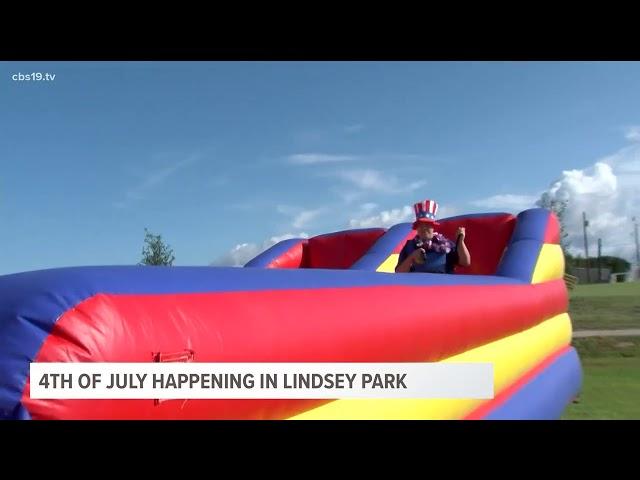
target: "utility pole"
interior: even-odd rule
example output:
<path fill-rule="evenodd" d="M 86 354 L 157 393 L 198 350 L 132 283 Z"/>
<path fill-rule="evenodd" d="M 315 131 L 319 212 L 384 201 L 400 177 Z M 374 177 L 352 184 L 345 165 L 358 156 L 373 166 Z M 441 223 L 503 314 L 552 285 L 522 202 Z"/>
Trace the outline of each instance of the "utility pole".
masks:
<path fill-rule="evenodd" d="M 640 248 L 639 244 L 638 227 L 638 223 L 635 216 L 631 219 L 634 223 L 635 236 L 636 254 L 636 266 L 640 268 Z"/>
<path fill-rule="evenodd" d="M 601 269 L 601 259 L 602 239 L 598 237 L 598 254 L 597 259 L 598 273 L 598 277 L 597 281 L 599 282 L 602 280 Z"/>
<path fill-rule="evenodd" d="M 586 214 L 587 213 L 583 212 L 583 223 L 584 241 L 585 253 L 586 265 L 587 279 L 587 283 L 590 283 L 590 279 L 589 258 L 588 248 L 587 235 L 587 230 L 588 222 L 586 218 Z"/>

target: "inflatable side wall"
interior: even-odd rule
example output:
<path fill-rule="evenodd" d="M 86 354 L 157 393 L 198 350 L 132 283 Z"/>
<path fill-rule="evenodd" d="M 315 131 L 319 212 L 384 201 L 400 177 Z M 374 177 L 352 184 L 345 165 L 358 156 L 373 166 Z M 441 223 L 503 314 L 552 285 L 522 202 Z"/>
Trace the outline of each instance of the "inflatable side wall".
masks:
<path fill-rule="evenodd" d="M 381 418 L 419 418 L 518 419 L 559 418 L 565 407 L 578 393 L 583 378 L 577 352 L 570 347 L 571 326 L 566 303 L 557 314 L 550 317 L 542 315 L 536 323 L 514 335 L 505 335 L 497 341 L 486 343 L 440 361 L 489 361 L 494 363 L 496 397 L 491 401 L 454 400 L 378 401 L 360 400 L 338 401 L 295 418 L 379 418 L 380 404 L 388 406 Z M 566 287 L 561 281 L 564 271 L 564 259 L 559 243 L 560 228 L 556 216 L 544 209 L 532 209 L 515 216 L 503 213 L 467 215 L 442 220 L 438 231 L 453 239 L 458 226 L 466 226 L 468 234 L 466 242 L 472 254 L 472 265 L 467 268 L 458 268 L 456 273 L 486 275 L 485 282 L 490 285 L 499 277 L 521 280 L 531 285 L 545 285 L 560 291 L 566 298 Z M 407 222 L 390 228 L 350 269 L 384 272 L 393 272 L 398 260 L 398 255 L 405 242 L 416 234 Z M 278 253 L 275 249 L 262 253 L 262 261 L 276 269 Z M 496 285 L 495 292 L 502 290 L 505 295 L 503 306 L 508 310 L 511 302 L 504 287 Z M 512 314 L 504 322 L 517 322 L 517 317 Z M 466 297 L 460 289 L 462 302 Z M 450 332 L 454 334 L 455 328 L 452 324 Z"/>

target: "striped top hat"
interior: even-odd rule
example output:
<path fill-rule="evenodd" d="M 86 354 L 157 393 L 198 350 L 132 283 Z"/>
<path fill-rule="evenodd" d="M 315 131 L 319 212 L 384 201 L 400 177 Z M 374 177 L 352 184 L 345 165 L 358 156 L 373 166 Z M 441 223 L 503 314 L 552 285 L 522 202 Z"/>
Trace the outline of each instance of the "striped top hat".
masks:
<path fill-rule="evenodd" d="M 416 229 L 419 223 L 425 223 L 437 226 L 441 225 L 436 221 L 436 216 L 438 208 L 437 202 L 430 200 L 425 200 L 414 204 L 414 208 L 416 220 L 413 224 L 413 229 Z"/>

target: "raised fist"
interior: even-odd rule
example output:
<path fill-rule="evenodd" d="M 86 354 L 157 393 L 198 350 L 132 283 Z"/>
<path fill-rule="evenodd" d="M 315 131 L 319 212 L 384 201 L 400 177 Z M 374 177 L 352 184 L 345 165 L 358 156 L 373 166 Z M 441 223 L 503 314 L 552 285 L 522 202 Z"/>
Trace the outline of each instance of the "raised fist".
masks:
<path fill-rule="evenodd" d="M 419 248 L 413 251 L 411 256 L 414 263 L 422 264 L 424 263 L 426 251 L 422 248 Z"/>

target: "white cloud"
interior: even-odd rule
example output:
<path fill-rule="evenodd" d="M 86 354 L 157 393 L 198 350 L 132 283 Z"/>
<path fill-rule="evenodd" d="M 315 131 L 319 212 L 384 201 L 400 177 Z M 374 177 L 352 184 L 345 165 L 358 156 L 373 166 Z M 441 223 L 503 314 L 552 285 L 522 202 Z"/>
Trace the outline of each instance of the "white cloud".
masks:
<path fill-rule="evenodd" d="M 314 219 L 326 210 L 322 208 L 312 210 L 305 210 L 297 214 L 294 218 L 292 224 L 293 228 L 303 228 L 306 226 Z"/>
<path fill-rule="evenodd" d="M 399 223 L 410 221 L 414 210 L 408 206 L 403 206 L 405 207 L 395 209 L 382 211 L 375 215 L 358 219 L 351 219 L 348 225 L 352 228 L 365 228 L 382 227 L 387 228 Z"/>
<path fill-rule="evenodd" d="M 396 191 L 401 192 L 410 192 L 418 189 L 425 185 L 426 185 L 427 181 L 417 181 L 409 183 L 405 188 L 401 187 Z"/>
<path fill-rule="evenodd" d="M 308 234 L 304 232 L 297 234 L 288 233 L 278 236 L 274 236 L 266 240 L 260 245 L 253 243 L 244 243 L 238 244 L 229 251 L 211 263 L 211 266 L 225 266 L 242 267 L 249 261 L 272 246 L 284 240 L 292 238 L 309 238 Z"/>
<path fill-rule="evenodd" d="M 486 198 L 470 202 L 472 205 L 484 208 L 495 209 L 519 212 L 535 206 L 535 202 L 539 199 L 539 195 L 535 196 L 531 195 L 505 194 L 499 194 Z"/>
<path fill-rule="evenodd" d="M 286 233 L 282 235 L 278 236 L 274 236 L 267 240 L 265 244 L 269 247 L 284 240 L 295 238 L 309 238 L 308 234 L 304 232 L 297 233 L 299 234 Z"/>
<path fill-rule="evenodd" d="M 408 183 L 400 181 L 395 175 L 385 173 L 379 170 L 371 169 L 355 169 L 351 170 L 342 170 L 334 173 L 337 177 L 353 185 L 360 190 L 383 193 L 407 193 L 418 189 L 427 183 L 424 181 L 415 181 Z"/>
<path fill-rule="evenodd" d="M 541 199 L 567 201 L 564 222 L 568 236 L 565 241 L 569 244 L 569 250 L 572 254 L 584 256 L 583 222 L 582 213 L 586 213 L 589 226 L 587 230 L 590 256 L 595 256 L 597 252 L 597 239 L 602 238 L 603 255 L 614 255 L 633 261 L 635 256 L 632 216 L 640 216 L 640 144 L 633 144 L 601 159 L 588 168 L 563 171 L 559 179 L 553 182 L 548 189 L 535 198 L 529 195 L 511 194 L 497 195 L 470 203 L 479 207 L 504 209 L 516 212 L 536 206 Z"/>
<path fill-rule="evenodd" d="M 618 174 L 629 174 L 640 175 L 640 160 L 633 160 L 624 164 L 618 165 L 617 170 Z"/>
<path fill-rule="evenodd" d="M 360 191 L 355 191 L 351 190 L 349 191 L 339 191 L 338 194 L 344 203 L 348 205 L 353 203 L 362 198 L 366 195 L 366 192 Z"/>
<path fill-rule="evenodd" d="M 374 227 L 389 228 L 399 223 L 412 222 L 416 219 L 413 210 L 413 206 L 405 205 L 404 207 L 396 208 L 389 210 L 384 210 L 376 214 L 365 217 L 352 218 L 349 222 L 349 228 L 376 228 Z M 442 219 L 455 215 L 458 211 L 457 207 L 446 205 L 444 206 L 438 205 L 438 218 Z"/>
<path fill-rule="evenodd" d="M 415 219 L 413 206 L 404 206 L 399 208 L 382 211 L 374 215 L 360 217 L 349 220 L 349 228 L 373 228 L 377 227 L 388 228 L 399 223 L 411 222 Z M 450 206 L 439 206 L 438 214 L 438 218 L 442 219 L 457 214 L 457 208 Z"/>
<path fill-rule="evenodd" d="M 143 199 L 150 191 L 164 183 L 169 178 L 181 170 L 195 163 L 201 159 L 200 155 L 192 155 L 172 165 L 154 171 L 146 175 L 141 182 L 131 188 L 126 192 L 123 200 L 113 202 L 112 205 L 117 208 L 124 208 L 134 201 Z"/>
<path fill-rule="evenodd" d="M 211 266 L 227 266 L 240 267 L 256 256 L 262 251 L 256 244 L 250 243 L 243 243 L 235 246 L 228 252 L 211 263 Z"/>
<path fill-rule="evenodd" d="M 374 203 L 369 202 L 369 203 L 362 204 L 360 208 L 363 213 L 368 213 L 376 209 L 378 205 Z"/>
<path fill-rule="evenodd" d="M 284 214 L 287 215 L 295 215 L 295 213 L 300 210 L 299 209 L 295 207 L 287 206 L 289 205 L 277 205 L 276 209 L 278 213 Z"/>
<path fill-rule="evenodd" d="M 454 216 L 460 214 L 459 208 L 453 205 L 439 205 L 437 215 L 439 219 L 443 219 Z M 466 213 L 468 212 L 463 212 Z"/>
<path fill-rule="evenodd" d="M 597 239 L 602 238 L 603 255 L 616 255 L 634 261 L 635 251 L 631 218 L 640 215 L 640 182 L 638 178 L 640 162 L 640 144 L 621 149 L 614 154 L 603 159 L 587 169 L 563 171 L 559 180 L 555 181 L 544 194 L 551 199 L 568 201 L 565 216 L 565 222 L 571 253 L 584 255 L 584 247 L 582 223 L 582 212 L 586 213 L 589 225 L 587 230 L 590 256 L 597 254 Z"/>
<path fill-rule="evenodd" d="M 352 124 L 354 125 L 349 125 L 344 128 L 345 133 L 349 134 L 353 134 L 361 132 L 364 128 L 364 124 Z"/>
<path fill-rule="evenodd" d="M 306 165 L 330 163 L 336 163 L 353 161 L 358 159 L 358 157 L 349 155 L 338 155 L 318 153 L 305 153 L 303 154 L 296 154 L 288 156 L 287 159 L 290 164 L 299 165 Z"/>
<path fill-rule="evenodd" d="M 323 207 L 315 209 L 303 209 L 299 207 L 295 207 L 286 205 L 278 205 L 276 208 L 277 212 L 285 215 L 291 217 L 291 227 L 295 229 L 303 228 L 320 215 L 326 212 L 327 208 Z"/>
<path fill-rule="evenodd" d="M 380 171 L 369 169 L 363 169 L 361 170 L 351 170 L 338 172 L 338 176 L 344 180 L 345 180 L 364 190 L 378 190 L 382 191 L 388 188 L 388 180 Z"/>
<path fill-rule="evenodd" d="M 640 126 L 631 126 L 626 128 L 625 137 L 628 140 L 634 142 L 640 142 Z"/>

